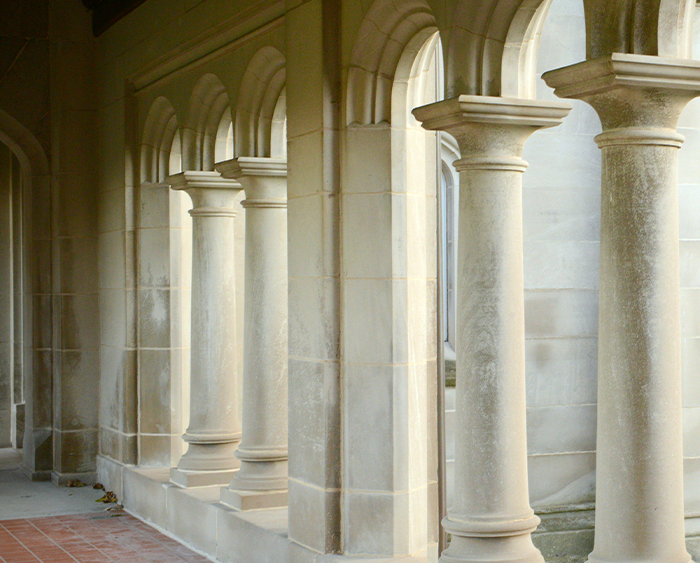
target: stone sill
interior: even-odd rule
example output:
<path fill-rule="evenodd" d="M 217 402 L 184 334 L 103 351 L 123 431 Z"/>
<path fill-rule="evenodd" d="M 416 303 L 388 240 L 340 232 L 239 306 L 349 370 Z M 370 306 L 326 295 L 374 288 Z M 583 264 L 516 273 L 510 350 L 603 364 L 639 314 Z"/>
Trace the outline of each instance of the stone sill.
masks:
<path fill-rule="evenodd" d="M 184 489 L 170 482 L 168 468 L 148 468 L 122 465 L 104 456 L 98 456 L 98 470 L 100 480 L 114 490 L 127 512 L 186 545 L 190 548 L 216 562 L 228 563 L 335 563 L 354 561 L 366 563 L 428 563 L 427 558 L 406 557 L 398 558 L 365 558 L 318 554 L 288 541 L 288 508 L 257 510 L 239 512 L 219 503 L 220 486 L 212 486 Z"/>

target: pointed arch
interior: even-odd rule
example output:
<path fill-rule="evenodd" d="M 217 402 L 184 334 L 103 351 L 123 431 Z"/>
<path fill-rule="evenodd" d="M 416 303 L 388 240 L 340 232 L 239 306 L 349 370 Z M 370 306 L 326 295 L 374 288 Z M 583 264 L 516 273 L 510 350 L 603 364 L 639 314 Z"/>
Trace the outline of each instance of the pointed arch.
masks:
<path fill-rule="evenodd" d="M 437 23 L 426 0 L 410 0 L 398 3 L 387 0 L 376 0 L 367 13 L 360 27 L 353 49 L 348 70 L 348 91 L 346 113 L 346 124 L 371 124 L 391 121 L 392 89 L 397 68 L 400 60 L 409 44 L 415 47 L 416 52 L 434 32 L 438 30 Z"/>
<path fill-rule="evenodd" d="M 461 0 L 456 6 L 450 29 L 443 30 L 448 38 L 445 57 L 447 98 L 463 94 L 535 98 L 536 61 L 539 39 L 552 0 L 491 0 L 484 2 L 475 2 L 471 0 Z"/>
<path fill-rule="evenodd" d="M 188 107 L 182 135 L 182 165 L 184 170 L 213 170 L 217 157 L 217 140 L 221 149 L 222 137 L 225 146 L 225 139 L 228 132 L 228 127 L 221 127 L 222 122 L 231 121 L 231 114 L 229 97 L 226 89 L 221 81 L 214 75 L 209 73 L 201 77 L 194 88 Z"/>
<path fill-rule="evenodd" d="M 286 59 L 275 47 L 267 46 L 259 50 L 252 58 L 243 77 L 239 92 L 235 123 L 235 156 L 247 156 L 268 157 L 272 155 L 273 122 L 275 121 L 275 111 L 285 90 L 286 78 Z M 286 116 L 286 97 L 283 108 Z"/>
<path fill-rule="evenodd" d="M 154 183 L 163 181 L 171 172 L 171 155 L 173 146 L 179 146 L 178 121 L 172 105 L 165 97 L 161 96 L 153 102 L 146 119 L 142 138 L 141 151 L 140 177 L 141 183 L 148 182 Z"/>

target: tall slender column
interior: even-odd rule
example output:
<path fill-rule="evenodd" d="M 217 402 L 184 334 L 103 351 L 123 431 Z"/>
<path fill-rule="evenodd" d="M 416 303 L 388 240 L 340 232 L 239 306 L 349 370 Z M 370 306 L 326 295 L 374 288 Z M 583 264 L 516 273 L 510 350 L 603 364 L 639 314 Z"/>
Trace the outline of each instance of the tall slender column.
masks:
<path fill-rule="evenodd" d="M 183 439 L 190 445 L 176 468 L 171 469 L 171 480 L 184 487 L 227 484 L 240 464 L 234 453 L 241 438 L 240 418 L 238 411 L 236 362 L 237 356 L 235 332 L 236 321 L 235 294 L 234 236 L 235 198 L 243 187 L 237 182 L 222 178 L 218 172 L 183 172 L 166 179 L 173 189 L 186 191 L 192 199 L 193 236 L 191 338 L 190 422 Z"/>
<path fill-rule="evenodd" d="M 241 466 L 228 488 L 222 488 L 221 501 L 240 510 L 285 506 L 287 502 L 287 301 L 287 159 L 275 158 L 239 158 L 219 164 L 216 168 L 224 177 L 238 180 L 244 186 L 246 197 L 242 204 L 246 210 L 244 354 L 243 395 L 243 438 L 235 455 L 241 460 Z"/>
<path fill-rule="evenodd" d="M 571 109 L 566 104 L 476 96 L 462 96 L 413 110 L 426 129 L 448 131 L 458 140 L 462 158 L 454 163 L 460 175 L 456 351 L 457 355 L 455 477 L 453 503 L 443 524 L 453 538 L 440 559 L 444 562 L 501 561 L 542 562 L 542 556 L 532 543 L 531 536 L 539 522 L 529 504 L 527 473 L 526 414 L 524 355 L 524 303 L 522 225 L 522 174 L 528 165 L 521 157 L 525 140 L 538 129 L 558 125 Z"/>
<path fill-rule="evenodd" d="M 602 151 L 602 193 L 597 442 L 597 479 L 595 545 L 589 561 L 633 561 L 685 563 L 691 559 L 685 549 L 684 522 L 681 378 L 680 363 L 679 249 L 677 174 L 677 151 L 684 138 L 674 131 L 681 112 L 688 101 L 700 93 L 700 62 L 635 55 L 614 54 L 547 73 L 544 78 L 560 97 L 583 99 L 595 108 L 604 130 L 596 139 Z"/>

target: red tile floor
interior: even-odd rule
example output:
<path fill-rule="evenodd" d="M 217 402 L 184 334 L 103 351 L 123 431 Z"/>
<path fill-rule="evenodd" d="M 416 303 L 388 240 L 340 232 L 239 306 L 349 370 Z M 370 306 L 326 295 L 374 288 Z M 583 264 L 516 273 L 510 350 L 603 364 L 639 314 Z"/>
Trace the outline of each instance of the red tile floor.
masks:
<path fill-rule="evenodd" d="M 10 520 L 0 520 L 0 563 L 76 563 L 102 563 L 115 562 L 124 563 L 149 562 L 153 563 L 208 562 L 207 558 L 193 552 L 183 545 L 122 511 L 99 513 Z"/>

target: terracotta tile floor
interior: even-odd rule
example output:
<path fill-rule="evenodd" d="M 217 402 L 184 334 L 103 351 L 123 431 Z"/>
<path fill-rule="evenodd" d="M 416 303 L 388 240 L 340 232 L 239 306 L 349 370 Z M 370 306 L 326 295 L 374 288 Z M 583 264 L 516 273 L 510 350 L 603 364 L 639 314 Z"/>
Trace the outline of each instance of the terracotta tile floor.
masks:
<path fill-rule="evenodd" d="M 27 563 L 31 562 L 58 563 L 98 563 L 117 562 L 124 563 L 149 562 L 153 563 L 206 562 L 210 560 L 193 552 L 181 544 L 122 511 L 113 511 L 103 514 L 74 515 L 12 520 L 0 520 L 0 563 Z"/>

